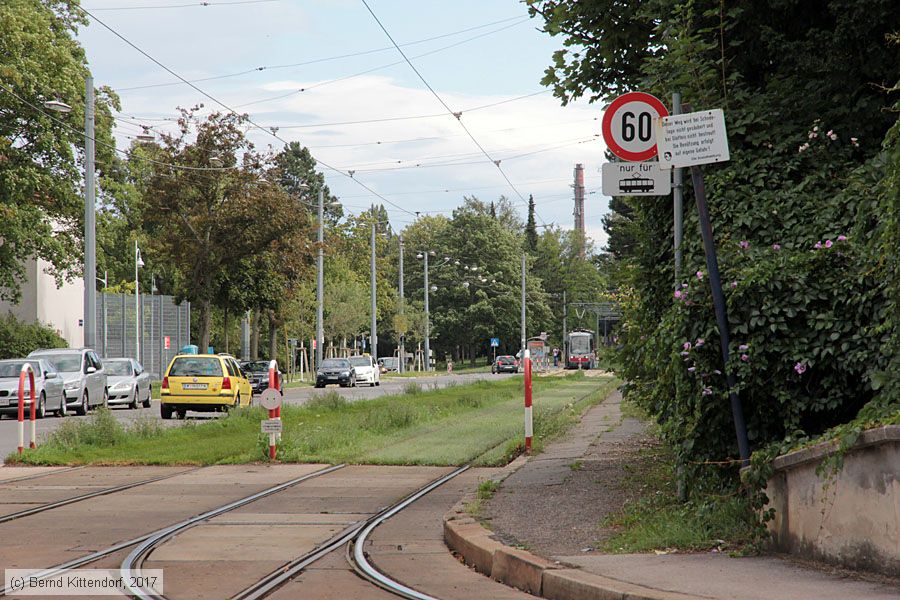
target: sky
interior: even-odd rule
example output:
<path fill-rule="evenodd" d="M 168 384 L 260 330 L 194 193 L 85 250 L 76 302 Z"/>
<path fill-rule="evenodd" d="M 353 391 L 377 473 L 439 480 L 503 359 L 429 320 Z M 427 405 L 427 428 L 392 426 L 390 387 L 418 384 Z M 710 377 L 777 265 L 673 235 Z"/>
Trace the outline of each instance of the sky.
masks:
<path fill-rule="evenodd" d="M 258 147 L 281 149 L 282 141 L 298 141 L 309 148 L 347 212 L 360 213 L 373 202 L 384 205 L 396 230 L 415 220 L 417 213 L 449 213 L 469 195 L 488 202 L 503 195 L 511 199 L 525 218 L 528 194 L 534 194 L 538 223 L 573 228 L 572 182 L 575 163 L 585 164 L 587 233 L 600 247 L 606 242 L 600 220 L 608 209 L 608 199 L 600 193 L 600 168 L 605 148 L 599 135 L 602 107 L 581 100 L 564 106 L 539 82 L 561 40 L 539 31 L 540 21 L 528 18 L 526 6 L 514 0 L 367 0 L 375 18 L 362 0 L 209 0 L 204 7 L 199 0 L 82 0 L 82 6 L 96 18 L 78 33 L 97 87 L 107 84 L 120 95 L 122 106 L 116 130 L 119 145 L 125 149 L 146 124 L 154 131 L 170 130 L 176 109 L 202 103 L 209 109 L 220 108 L 213 100 L 174 77 L 100 23 L 107 26 L 177 74 L 194 82 L 195 86 L 237 112 L 245 112 L 266 131 L 253 129 L 247 134 Z M 394 47 L 375 17 L 402 49 L 422 79 Z M 360 184 L 383 195 L 387 203 Z"/>

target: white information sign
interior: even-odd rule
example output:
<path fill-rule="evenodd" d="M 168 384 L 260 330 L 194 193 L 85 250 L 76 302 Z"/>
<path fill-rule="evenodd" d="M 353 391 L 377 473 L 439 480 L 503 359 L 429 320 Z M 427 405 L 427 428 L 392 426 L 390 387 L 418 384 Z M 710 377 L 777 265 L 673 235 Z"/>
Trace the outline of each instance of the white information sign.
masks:
<path fill-rule="evenodd" d="M 728 161 L 730 157 L 724 115 L 721 109 L 695 112 L 664 117 L 656 121 L 656 134 L 660 169 L 687 167 Z"/>
<path fill-rule="evenodd" d="M 261 432 L 266 433 L 273 434 L 282 432 L 282 421 L 279 419 L 269 419 L 261 421 Z"/>
<path fill-rule="evenodd" d="M 259 397 L 259 404 L 265 408 L 270 410 L 278 408 L 282 403 L 282 397 L 278 390 L 266 388 Z"/>
<path fill-rule="evenodd" d="M 671 191 L 671 172 L 667 170 L 661 170 L 655 160 L 646 162 L 626 162 L 606 163 L 602 164 L 602 194 L 609 196 L 649 196 L 668 195 Z"/>

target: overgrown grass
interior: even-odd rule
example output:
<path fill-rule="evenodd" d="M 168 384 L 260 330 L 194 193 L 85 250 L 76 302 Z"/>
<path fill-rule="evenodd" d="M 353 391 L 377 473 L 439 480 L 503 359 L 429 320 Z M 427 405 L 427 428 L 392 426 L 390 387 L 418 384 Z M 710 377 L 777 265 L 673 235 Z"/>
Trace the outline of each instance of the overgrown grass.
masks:
<path fill-rule="evenodd" d="M 745 495 L 719 495 L 708 492 L 696 492 L 690 502 L 683 503 L 678 500 L 675 485 L 673 454 L 663 447 L 642 450 L 638 459 L 626 467 L 629 472 L 624 485 L 640 494 L 637 500 L 626 505 L 622 512 L 605 520 L 601 525 L 618 529 L 617 533 L 598 545 L 602 551 L 617 553 L 636 553 L 671 548 L 696 551 L 717 548 L 723 551 L 741 552 L 749 548 L 756 538 L 756 518 Z"/>
<path fill-rule="evenodd" d="M 520 451 L 522 434 L 522 380 L 508 379 L 500 381 L 480 382 L 436 390 L 406 389 L 403 394 L 350 403 L 334 391 L 318 395 L 303 406 L 284 406 L 282 414 L 285 429 L 278 450 L 279 461 L 294 462 L 455 465 L 473 461 L 483 465 L 505 464 Z M 259 423 L 265 416 L 265 410 L 254 408 L 233 411 L 229 416 L 201 423 L 167 429 L 141 420 L 126 429 L 107 413 L 100 410 L 87 420 L 66 424 L 35 451 L 26 452 L 19 460 L 31 464 L 186 464 L 243 463 L 265 460 L 266 436 L 259 433 Z M 616 385 L 613 379 L 589 379 L 570 377 L 535 380 L 535 445 L 538 450 L 544 441 L 562 432 L 585 407 L 602 399 Z"/>

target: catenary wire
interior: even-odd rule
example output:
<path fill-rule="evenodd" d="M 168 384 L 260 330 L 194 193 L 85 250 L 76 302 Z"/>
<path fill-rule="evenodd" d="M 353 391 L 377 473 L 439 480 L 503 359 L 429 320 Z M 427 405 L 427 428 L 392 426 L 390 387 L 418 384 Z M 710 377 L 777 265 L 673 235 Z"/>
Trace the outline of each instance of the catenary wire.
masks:
<path fill-rule="evenodd" d="M 367 55 L 393 50 L 393 45 L 379 48 L 322 58 L 302 62 L 274 65 L 265 65 L 232 73 L 188 80 L 192 83 L 199 83 L 236 77 L 258 72 L 292 68 Z M 522 20 L 521 16 L 516 16 L 494 21 L 480 25 L 402 44 L 403 47 L 417 45 L 453 36 L 515 20 Z M 170 82 L 115 88 L 119 92 L 161 87 L 184 85 L 182 81 Z"/>
<path fill-rule="evenodd" d="M 133 6 L 111 7 L 93 8 L 89 10 L 96 11 L 113 11 L 136 10 L 166 9 L 181 8 L 208 7 L 212 7 L 232 5 L 240 5 L 255 4 L 277 2 L 281 0 L 237 0 L 216 2 L 212 0 L 204 1 L 187 4 L 169 5 L 149 5 Z"/>
<path fill-rule="evenodd" d="M 428 82 L 421 73 L 406 55 L 397 43 L 372 9 L 366 0 L 361 0 L 364 5 L 378 25 L 382 30 L 405 61 L 437 100 L 443 105 L 447 112 L 455 117 L 465 131 L 475 144 L 482 152 L 497 168 L 509 185 L 512 190 L 517 194 L 522 202 L 527 204 L 523 195 L 513 183 L 500 165 L 500 161 L 494 159 L 485 150 L 458 115 L 447 104 Z"/>
<path fill-rule="evenodd" d="M 177 78 L 183 81 L 196 91 L 221 106 L 234 115 L 240 114 L 226 104 L 194 84 L 189 82 L 180 75 L 129 40 L 113 28 L 82 7 L 73 5 L 84 13 L 155 64 Z M 415 213 L 387 199 L 363 182 L 356 179 L 351 175 L 317 159 L 317 163 L 328 169 L 351 179 L 358 185 L 383 201 L 411 215 Z M 286 145 L 289 143 L 274 132 L 264 127 L 247 117 L 247 122 L 256 128 L 270 135 Z"/>

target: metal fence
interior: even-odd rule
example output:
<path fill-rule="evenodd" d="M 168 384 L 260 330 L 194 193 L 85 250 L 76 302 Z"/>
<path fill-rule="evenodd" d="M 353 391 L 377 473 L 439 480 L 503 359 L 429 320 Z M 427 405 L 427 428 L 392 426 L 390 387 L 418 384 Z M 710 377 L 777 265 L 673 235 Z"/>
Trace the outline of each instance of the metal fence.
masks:
<path fill-rule="evenodd" d="M 140 355 L 136 357 L 135 294 L 100 293 L 97 304 L 97 350 L 103 358 L 135 357 L 153 377 L 159 379 L 170 361 L 183 346 L 190 343 L 190 302 L 175 305 L 173 296 L 140 294 Z"/>

